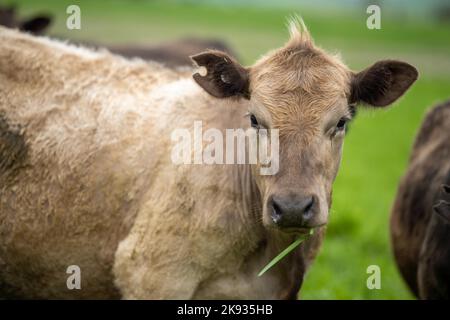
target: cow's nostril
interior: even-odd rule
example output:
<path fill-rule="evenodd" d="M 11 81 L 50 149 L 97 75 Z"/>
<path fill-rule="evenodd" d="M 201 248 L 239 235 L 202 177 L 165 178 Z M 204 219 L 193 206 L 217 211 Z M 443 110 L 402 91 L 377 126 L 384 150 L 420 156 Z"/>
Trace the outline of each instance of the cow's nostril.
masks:
<path fill-rule="evenodd" d="M 271 211 L 271 217 L 274 223 L 280 227 L 291 228 L 300 227 L 298 228 L 309 227 L 316 214 L 316 201 L 315 196 L 308 196 L 304 197 L 292 196 L 285 197 L 273 196 L 269 203 L 269 208 Z"/>
<path fill-rule="evenodd" d="M 283 211 L 279 204 L 274 200 L 271 201 L 272 213 L 272 220 L 273 218 L 274 222 L 278 222 L 279 218 L 280 220 L 283 213 Z"/>
<path fill-rule="evenodd" d="M 303 211 L 304 218 L 309 218 L 312 214 L 312 210 L 314 203 L 314 197 L 310 197 L 310 199 L 306 200 L 306 204 L 302 210 L 300 211 Z"/>

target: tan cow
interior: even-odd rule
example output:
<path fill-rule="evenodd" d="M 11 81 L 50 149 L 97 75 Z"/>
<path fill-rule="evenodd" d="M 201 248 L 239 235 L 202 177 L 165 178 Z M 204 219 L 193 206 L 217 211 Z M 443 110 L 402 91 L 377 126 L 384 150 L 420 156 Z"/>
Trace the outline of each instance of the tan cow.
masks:
<path fill-rule="evenodd" d="M 359 73 L 353 73 L 337 58 L 317 48 L 299 22 L 293 21 L 290 28 L 291 37 L 285 46 L 270 53 L 246 69 L 228 55 L 217 51 L 204 52 L 193 57 L 194 62 L 207 68 L 206 77 L 197 73 L 192 77 L 157 64 L 132 61 L 106 53 L 95 52 L 0 28 L 0 201 L 0 290 L 3 297 L 52 298 L 265 298 L 295 298 L 306 270 L 317 252 L 328 218 L 332 185 L 339 166 L 346 124 L 352 117 L 354 105 L 360 102 L 381 107 L 391 103 L 404 93 L 417 78 L 417 70 L 404 62 L 382 61 Z M 172 133 L 177 128 L 192 128 L 195 120 L 201 120 L 205 128 L 230 128 L 279 129 L 279 172 L 275 175 L 260 175 L 260 165 L 176 165 L 171 161 Z M 312 228 L 316 228 L 316 233 L 293 253 L 261 277 L 256 276 L 266 263 L 301 234 Z M 81 289 L 68 290 L 66 269 L 74 264 L 81 269 Z"/>

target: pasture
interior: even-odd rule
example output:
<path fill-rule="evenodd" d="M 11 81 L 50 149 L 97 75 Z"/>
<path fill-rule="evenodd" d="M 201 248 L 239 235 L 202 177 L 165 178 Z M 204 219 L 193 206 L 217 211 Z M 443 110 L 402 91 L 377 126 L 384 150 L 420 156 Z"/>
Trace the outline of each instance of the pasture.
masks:
<path fill-rule="evenodd" d="M 230 44 L 244 64 L 250 64 L 262 54 L 283 44 L 289 37 L 284 23 L 291 13 L 298 13 L 303 17 L 316 43 L 329 51 L 341 53 L 346 63 L 355 70 L 360 70 L 380 59 L 400 59 L 415 65 L 420 73 L 419 79 L 402 99 L 387 110 L 375 112 L 361 108 L 346 138 L 342 166 L 335 184 L 330 221 L 325 240 L 320 253 L 306 277 L 300 297 L 304 299 L 408 299 L 412 298 L 397 271 L 391 252 L 388 233 L 389 215 L 399 180 L 406 167 L 411 144 L 427 108 L 450 97 L 450 25 L 386 16 L 382 21 L 382 30 L 367 30 L 366 25 L 367 15 L 363 7 L 351 12 L 326 12 L 298 7 L 290 9 L 258 8 L 198 5 L 188 2 L 184 3 L 155 1 L 53 1 L 49 0 L 33 1 L 14 1 L 19 5 L 21 16 L 39 12 L 50 12 L 55 20 L 49 34 L 62 38 L 81 40 L 92 40 L 109 44 L 129 43 L 152 44 L 189 36 L 194 36 L 223 39 Z M 66 7 L 70 4 L 77 4 L 81 7 L 82 21 L 82 30 L 69 30 L 65 27 Z M 366 268 L 372 264 L 380 266 L 382 281 L 380 290 L 369 290 L 366 286 Z"/>

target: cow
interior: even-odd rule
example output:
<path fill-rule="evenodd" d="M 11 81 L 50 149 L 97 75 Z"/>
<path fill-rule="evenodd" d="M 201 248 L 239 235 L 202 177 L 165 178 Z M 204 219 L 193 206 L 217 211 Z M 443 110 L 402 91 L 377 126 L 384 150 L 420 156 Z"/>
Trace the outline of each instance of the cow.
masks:
<path fill-rule="evenodd" d="M 234 52 L 228 44 L 221 40 L 215 39 L 185 38 L 180 39 L 157 45 L 133 45 L 129 44 L 125 45 L 95 45 L 100 48 L 103 47 L 113 53 L 129 58 L 138 58 L 150 61 L 154 61 L 162 63 L 166 66 L 174 68 L 186 66 L 191 66 L 192 62 L 190 56 L 205 50 L 217 50 L 225 52 L 230 55 L 236 56 Z"/>
<path fill-rule="evenodd" d="M 17 16 L 17 8 L 13 5 L 8 6 L 0 6 L 0 24 L 9 28 L 16 28 L 26 32 L 29 32 L 35 34 L 43 34 L 48 28 L 51 24 L 52 20 L 51 16 L 47 14 L 37 14 L 27 19 L 22 19 Z"/>
<path fill-rule="evenodd" d="M 104 48 L 113 53 L 129 58 L 138 58 L 150 61 L 157 61 L 174 68 L 192 65 L 191 64 L 190 56 L 201 51 L 212 49 L 223 51 L 231 55 L 236 55 L 227 43 L 218 39 L 202 39 L 193 37 L 189 37 L 171 41 L 166 43 L 155 45 L 135 45 L 131 44 L 121 45 L 103 44 L 90 41 L 77 41 L 71 40 L 70 42 L 77 45 L 88 46 L 96 50 Z M 16 28 L 20 30 L 38 35 L 44 34 L 52 22 L 52 17 L 48 14 L 37 14 L 28 19 L 22 19 L 18 18 L 16 6 L 0 6 L 0 25 L 10 28 Z"/>
<path fill-rule="evenodd" d="M 226 43 L 221 40 L 215 39 L 184 38 L 157 45 L 131 45 L 133 44 L 120 45 L 102 44 L 94 42 L 84 41 L 71 41 L 71 43 L 84 46 L 88 46 L 96 50 L 104 48 L 113 53 L 129 58 L 138 58 L 150 61 L 155 61 L 163 63 L 167 66 L 174 67 L 191 66 L 190 56 L 201 51 L 210 49 L 223 51 L 231 55 L 235 55 L 232 49 Z M 38 35 L 45 33 L 52 21 L 52 17 L 47 14 L 38 14 L 28 19 L 18 19 L 16 6 L 0 6 L 0 25 L 10 28 L 15 28 L 20 30 Z"/>
<path fill-rule="evenodd" d="M 357 104 L 382 108 L 397 100 L 417 80 L 418 72 L 412 65 L 396 60 L 381 60 L 360 72 L 353 72 L 334 56 L 317 47 L 300 18 L 289 23 L 290 37 L 286 44 L 262 57 L 252 66 L 244 67 L 231 56 L 221 51 L 205 51 L 191 57 L 200 71 L 189 74 L 156 63 L 125 59 L 107 52 L 97 52 L 3 28 L 0 32 L 0 248 L 0 292 L 3 297 L 37 298 L 160 299 L 295 299 L 306 272 L 320 247 L 328 219 L 333 182 L 338 172 L 346 127 Z M 215 129 L 223 133 L 230 129 L 240 129 L 262 134 L 278 132 L 279 149 L 278 156 L 279 169 L 273 174 L 261 174 L 264 163 L 218 164 L 175 164 L 172 158 L 174 129 L 191 130 L 195 121 L 201 121 L 204 129 Z M 258 273 L 272 258 L 300 236 L 308 234 L 313 230 L 313 234 L 289 255 L 259 278 Z M 68 285 L 78 268 L 81 290 Z"/>
<path fill-rule="evenodd" d="M 450 299 L 450 166 L 450 100 L 430 110 L 426 116 L 415 140 L 406 172 L 399 185 L 395 201 L 392 209 L 390 225 L 392 246 L 396 262 L 401 274 L 413 294 L 419 299 Z"/>

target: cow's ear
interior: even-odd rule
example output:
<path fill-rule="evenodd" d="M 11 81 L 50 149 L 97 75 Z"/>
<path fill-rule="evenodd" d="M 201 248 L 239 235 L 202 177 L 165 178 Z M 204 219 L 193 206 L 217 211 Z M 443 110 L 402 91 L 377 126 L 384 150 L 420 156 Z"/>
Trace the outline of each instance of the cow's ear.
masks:
<path fill-rule="evenodd" d="M 36 16 L 27 20 L 23 21 L 20 26 L 20 30 L 26 31 L 35 34 L 39 34 L 43 32 L 51 23 L 52 19 L 50 16 L 44 15 L 40 15 L 42 16 Z"/>
<path fill-rule="evenodd" d="M 415 82 L 418 77 L 418 72 L 416 68 L 407 63 L 393 60 L 384 60 L 376 63 L 370 67 L 358 73 L 353 75 L 351 91 L 350 103 L 362 103 L 378 107 L 386 106 L 392 103 L 405 93 L 410 86 Z"/>
<path fill-rule="evenodd" d="M 199 67 L 205 67 L 206 71 L 206 75 L 202 75 L 196 72 L 193 76 L 194 80 L 207 92 L 213 96 L 218 98 L 233 97 L 231 96 L 239 97 L 250 98 L 249 87 L 249 71 L 238 63 L 237 61 L 225 53 L 220 51 L 216 51 L 210 50 L 190 57 Z"/>

